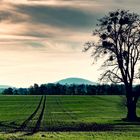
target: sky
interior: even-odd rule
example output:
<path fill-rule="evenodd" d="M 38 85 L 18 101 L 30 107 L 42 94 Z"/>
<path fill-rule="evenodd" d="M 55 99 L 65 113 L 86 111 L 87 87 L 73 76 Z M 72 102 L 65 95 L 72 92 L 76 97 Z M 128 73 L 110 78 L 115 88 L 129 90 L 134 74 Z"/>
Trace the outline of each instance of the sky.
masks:
<path fill-rule="evenodd" d="M 28 87 L 34 83 L 43 84 L 41 83 L 55 82 L 61 79 L 71 77 L 78 77 L 87 79 L 92 81 L 97 82 L 99 77 L 102 72 L 103 71 L 99 69 L 103 59 L 98 61 L 93 64 L 93 59 L 90 55 L 90 53 L 83 53 L 84 43 L 91 40 L 96 40 L 96 38 L 92 36 L 92 32 L 95 28 L 97 23 L 97 19 L 101 18 L 110 11 L 117 9 L 126 9 L 131 11 L 140 14 L 140 7 L 139 9 L 140 1 L 138 0 L 71 0 L 0 0 L 0 85 L 8 85 L 18 87 Z"/>

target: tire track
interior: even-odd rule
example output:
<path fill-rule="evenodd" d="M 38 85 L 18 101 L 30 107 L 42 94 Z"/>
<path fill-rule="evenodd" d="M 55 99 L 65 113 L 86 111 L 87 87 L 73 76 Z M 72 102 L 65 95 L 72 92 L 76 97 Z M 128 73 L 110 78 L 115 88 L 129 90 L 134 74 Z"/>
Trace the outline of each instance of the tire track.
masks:
<path fill-rule="evenodd" d="M 41 105 L 43 98 L 43 96 L 42 96 L 38 105 L 35 111 L 24 121 L 16 131 L 22 131 L 26 128 L 28 123 L 31 121 L 38 111 Z"/>
<path fill-rule="evenodd" d="M 39 130 L 43 116 L 45 108 L 46 100 L 46 95 L 44 98 L 43 106 L 40 114 L 35 126 L 32 132 L 32 134 L 36 133 L 38 130 L 39 132 Z"/>

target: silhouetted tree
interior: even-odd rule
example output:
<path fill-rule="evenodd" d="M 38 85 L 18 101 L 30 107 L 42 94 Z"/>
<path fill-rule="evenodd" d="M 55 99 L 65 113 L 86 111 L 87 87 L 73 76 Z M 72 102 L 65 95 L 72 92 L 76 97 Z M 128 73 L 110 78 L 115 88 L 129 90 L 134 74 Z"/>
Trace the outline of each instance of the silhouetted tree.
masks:
<path fill-rule="evenodd" d="M 129 11 L 123 10 L 115 10 L 117 11 L 110 12 L 110 13 L 99 20 L 99 25 L 98 23 L 97 28 L 94 32 L 94 35 L 98 37 L 99 38 L 98 42 L 90 42 L 86 43 L 85 51 L 90 50 L 88 49 L 93 48 L 93 54 L 92 54 L 96 59 L 100 57 L 102 57 L 106 55 L 105 60 L 103 67 L 107 68 L 105 72 L 102 76 L 101 80 L 104 79 L 108 81 L 109 80 L 114 83 L 119 83 L 123 82 L 125 86 L 127 103 L 127 120 L 132 121 L 137 119 L 136 109 L 136 105 L 138 100 L 139 94 L 134 94 L 132 89 L 134 80 L 135 78 L 139 78 L 137 67 L 138 62 L 140 59 L 140 16 L 135 13 L 130 13 Z"/>
<path fill-rule="evenodd" d="M 18 90 L 17 89 L 13 89 L 13 95 L 18 95 Z"/>
<path fill-rule="evenodd" d="M 55 91 L 55 84 L 50 83 L 48 84 L 47 84 L 46 88 L 47 86 L 47 93 L 50 95 L 55 95 L 56 94 Z"/>
<path fill-rule="evenodd" d="M 13 95 L 13 88 L 8 88 L 4 90 L 3 93 L 5 95 Z"/>
<path fill-rule="evenodd" d="M 33 87 L 34 89 L 34 94 L 37 95 L 41 94 L 40 91 L 39 85 L 35 83 Z"/>
<path fill-rule="evenodd" d="M 28 95 L 29 94 L 27 89 L 25 88 L 18 88 L 20 89 L 16 89 L 14 92 L 14 94 L 16 94 L 16 90 L 17 90 L 17 94 L 20 95 Z"/>
<path fill-rule="evenodd" d="M 33 86 L 30 86 L 28 89 L 30 95 L 34 95 L 34 90 Z"/>
<path fill-rule="evenodd" d="M 97 93 L 97 86 L 91 85 L 87 85 L 87 95 L 96 95 Z"/>
<path fill-rule="evenodd" d="M 47 88 L 45 84 L 42 84 L 40 87 L 40 94 L 45 95 L 47 94 Z"/>

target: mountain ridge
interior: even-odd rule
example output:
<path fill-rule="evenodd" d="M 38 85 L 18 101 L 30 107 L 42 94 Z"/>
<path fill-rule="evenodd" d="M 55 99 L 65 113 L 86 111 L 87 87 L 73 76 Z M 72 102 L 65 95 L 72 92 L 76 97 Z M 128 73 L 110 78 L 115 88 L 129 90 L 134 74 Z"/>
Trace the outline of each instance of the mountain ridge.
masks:
<path fill-rule="evenodd" d="M 3 89 L 8 88 L 12 86 L 4 85 L 0 85 L 0 88 L 5 88 Z"/>
<path fill-rule="evenodd" d="M 54 83 L 60 83 L 58 84 L 67 85 L 65 84 L 69 85 L 76 84 L 74 85 L 79 85 L 83 84 L 88 85 L 97 85 L 97 83 L 91 81 L 83 78 L 72 77 L 68 78 L 62 79 Z"/>

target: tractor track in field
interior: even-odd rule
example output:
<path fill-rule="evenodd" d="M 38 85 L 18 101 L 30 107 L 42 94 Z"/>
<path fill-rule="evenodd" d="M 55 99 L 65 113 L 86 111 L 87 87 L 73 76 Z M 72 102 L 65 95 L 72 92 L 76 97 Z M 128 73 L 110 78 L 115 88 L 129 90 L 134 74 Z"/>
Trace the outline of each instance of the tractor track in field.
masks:
<path fill-rule="evenodd" d="M 32 132 L 32 134 L 37 132 L 38 131 L 39 131 L 41 123 L 44 113 L 46 101 L 46 95 L 44 98 L 42 109 L 38 119 L 34 128 Z"/>
<path fill-rule="evenodd" d="M 38 105 L 34 112 L 21 124 L 19 128 L 16 128 L 18 129 L 14 131 L 22 131 L 26 128 L 28 123 L 34 118 L 38 111 L 41 105 L 43 98 L 43 96 L 42 96 Z"/>

